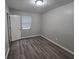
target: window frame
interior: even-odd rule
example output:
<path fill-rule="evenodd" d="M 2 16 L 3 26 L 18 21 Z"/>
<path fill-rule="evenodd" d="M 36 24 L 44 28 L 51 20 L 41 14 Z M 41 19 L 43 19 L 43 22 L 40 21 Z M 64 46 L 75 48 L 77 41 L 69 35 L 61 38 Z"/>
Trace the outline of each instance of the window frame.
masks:
<path fill-rule="evenodd" d="M 26 16 L 26 17 L 30 17 L 30 25 L 29 28 L 23 28 L 22 18 L 23 16 L 21 16 L 21 28 L 22 30 L 28 30 L 31 29 L 31 25 L 32 25 L 32 17 L 31 16 Z M 25 17 L 25 16 L 24 17 Z"/>

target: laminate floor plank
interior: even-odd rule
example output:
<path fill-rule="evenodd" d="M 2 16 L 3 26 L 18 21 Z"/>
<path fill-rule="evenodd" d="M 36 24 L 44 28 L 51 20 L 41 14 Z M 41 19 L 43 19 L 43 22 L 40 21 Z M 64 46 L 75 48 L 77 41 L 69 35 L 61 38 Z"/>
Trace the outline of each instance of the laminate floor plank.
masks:
<path fill-rule="evenodd" d="M 50 42 L 44 38 L 40 36 L 36 36 L 38 37 L 33 37 L 29 38 L 25 39 L 27 38 L 19 40 L 12 42 L 12 43 L 9 54 L 7 59 L 74 59 L 73 55 L 62 49 L 54 44 Z"/>

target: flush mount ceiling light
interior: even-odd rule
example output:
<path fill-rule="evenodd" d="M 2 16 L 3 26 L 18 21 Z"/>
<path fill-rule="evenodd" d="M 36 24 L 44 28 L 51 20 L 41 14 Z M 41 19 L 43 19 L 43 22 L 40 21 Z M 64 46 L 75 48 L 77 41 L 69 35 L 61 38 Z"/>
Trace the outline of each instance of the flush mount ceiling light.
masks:
<path fill-rule="evenodd" d="M 36 0 L 35 3 L 35 4 L 40 6 L 43 5 L 43 0 Z"/>

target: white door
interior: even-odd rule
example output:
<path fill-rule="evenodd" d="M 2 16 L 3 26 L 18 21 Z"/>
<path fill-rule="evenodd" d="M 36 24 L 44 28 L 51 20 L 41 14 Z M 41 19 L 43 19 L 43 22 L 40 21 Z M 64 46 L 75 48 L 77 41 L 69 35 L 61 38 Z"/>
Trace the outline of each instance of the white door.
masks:
<path fill-rule="evenodd" d="M 11 23 L 11 27 L 12 37 L 12 41 L 14 41 L 20 39 L 21 39 L 21 29 L 20 20 L 20 16 L 16 15 L 10 15 Z"/>

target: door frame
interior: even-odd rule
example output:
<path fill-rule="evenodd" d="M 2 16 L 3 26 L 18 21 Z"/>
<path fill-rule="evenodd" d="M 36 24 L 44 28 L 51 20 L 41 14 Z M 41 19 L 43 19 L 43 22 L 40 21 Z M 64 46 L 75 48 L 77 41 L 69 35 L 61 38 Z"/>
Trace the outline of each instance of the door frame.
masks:
<path fill-rule="evenodd" d="M 11 32 L 11 23 L 10 19 L 10 15 L 7 11 L 6 15 L 7 17 L 7 27 L 8 35 L 9 47 L 11 44 L 12 37 Z"/>

